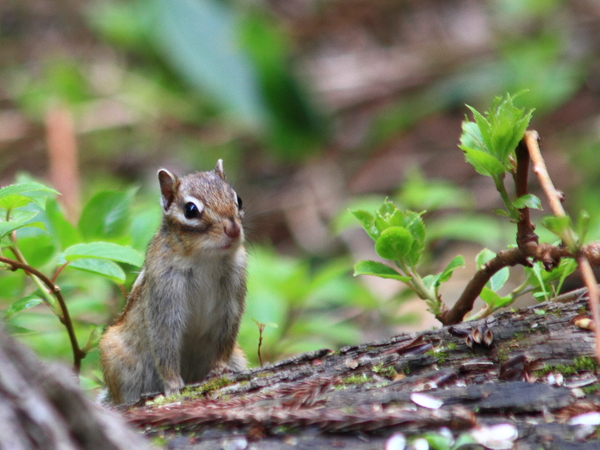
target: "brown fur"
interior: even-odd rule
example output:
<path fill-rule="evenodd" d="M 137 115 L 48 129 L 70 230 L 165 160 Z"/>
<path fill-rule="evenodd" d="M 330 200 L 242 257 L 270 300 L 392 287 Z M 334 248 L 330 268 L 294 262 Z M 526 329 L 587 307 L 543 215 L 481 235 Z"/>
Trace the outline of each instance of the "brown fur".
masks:
<path fill-rule="evenodd" d="M 100 342 L 101 363 L 108 392 L 108 400 L 115 404 L 136 402 L 143 393 L 164 392 L 168 394 L 190 383 L 201 381 L 211 370 L 229 368 L 233 370 L 244 370 L 246 362 L 243 353 L 236 343 L 239 326 L 244 307 L 246 288 L 246 254 L 243 245 L 242 212 L 237 203 L 237 195 L 225 181 L 225 176 L 220 161 L 214 171 L 196 173 L 180 178 L 163 169 L 158 174 L 162 194 L 163 218 L 161 226 L 149 245 L 144 267 L 135 283 L 123 312 L 114 324 L 106 330 Z M 200 213 L 195 217 L 187 217 L 185 211 L 191 202 Z"/>

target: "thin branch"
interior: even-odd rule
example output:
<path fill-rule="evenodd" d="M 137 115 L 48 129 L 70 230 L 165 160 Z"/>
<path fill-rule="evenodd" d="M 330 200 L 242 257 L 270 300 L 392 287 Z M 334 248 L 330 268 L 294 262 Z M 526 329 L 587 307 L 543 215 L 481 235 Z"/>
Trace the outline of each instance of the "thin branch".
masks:
<path fill-rule="evenodd" d="M 477 271 L 473 277 L 469 282 L 455 305 L 450 309 L 436 316 L 437 319 L 445 325 L 460 323 L 468 312 L 472 310 L 475 301 L 481 292 L 483 288 L 493 275 L 503 268 L 518 265 L 529 265 L 526 256 L 519 247 L 499 252 L 496 257 L 487 262 L 481 269 Z"/>
<path fill-rule="evenodd" d="M 528 130 L 525 134 L 523 140 L 528 150 L 532 163 L 534 172 L 538 178 L 541 186 L 545 193 L 552 211 L 555 216 L 561 217 L 566 215 L 562 203 L 564 196 L 562 192 L 556 190 L 547 170 L 546 166 L 539 147 L 539 136 L 536 130 Z"/>
<path fill-rule="evenodd" d="M 553 214 L 557 217 L 564 217 L 567 215 L 562 205 L 564 194 L 556 189 L 550 177 L 539 147 L 539 136 L 536 130 L 527 130 L 523 139 L 528 150 L 533 166 L 533 170 L 537 177 L 549 203 L 550 208 Z M 560 235 L 563 242 L 571 251 L 575 251 L 576 241 L 573 231 L 569 229 Z"/>
<path fill-rule="evenodd" d="M 530 157 L 524 139 L 522 139 L 516 149 L 517 168 L 514 177 L 517 198 L 524 196 L 528 193 L 528 176 L 530 161 Z M 517 224 L 517 245 L 523 249 L 531 243 L 538 244 L 539 240 L 538 236 L 534 233 L 535 227 L 530 219 L 530 214 L 528 206 L 518 210 L 520 218 Z"/>
<path fill-rule="evenodd" d="M 62 314 L 59 319 L 67 329 L 73 352 L 74 364 L 74 372 L 80 373 L 81 361 L 87 355 L 79 348 L 72 321 L 67 307 L 59 287 L 55 284 L 47 277 L 42 273 L 30 265 L 0 255 L 0 261 L 11 266 L 12 270 L 21 269 L 27 273 L 36 277 L 44 283 L 56 298 L 60 306 Z"/>
<path fill-rule="evenodd" d="M 54 283 L 64 268 L 66 268 L 69 263 L 70 265 L 70 261 L 67 261 L 59 267 L 58 267 L 53 276 L 51 280 Z"/>

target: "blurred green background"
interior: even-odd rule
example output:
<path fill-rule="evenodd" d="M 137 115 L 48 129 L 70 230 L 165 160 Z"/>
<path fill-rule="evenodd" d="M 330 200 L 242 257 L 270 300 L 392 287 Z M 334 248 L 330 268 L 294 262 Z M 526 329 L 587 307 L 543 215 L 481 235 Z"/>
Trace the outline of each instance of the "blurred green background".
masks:
<path fill-rule="evenodd" d="M 115 226 L 98 237 L 144 250 L 160 219 L 156 170 L 163 166 L 180 173 L 210 169 L 222 157 L 229 179 L 245 202 L 250 258 L 248 307 L 239 340 L 255 365 L 258 330 L 252 319 L 266 324 L 262 355 L 269 362 L 299 351 L 346 345 L 436 324 L 395 281 L 352 278 L 352 264 L 359 259 L 373 257 L 372 243 L 347 212 L 349 207 L 376 208 L 387 195 L 403 207 L 428 211 L 425 217 L 431 243 L 422 271 L 439 269 L 460 251 L 469 259 L 485 245 L 496 252 L 514 240 L 514 227 L 488 213 L 501 203 L 490 180 L 477 176 L 457 148 L 460 124 L 467 112 L 465 103 L 484 109 L 494 96 L 528 90 L 519 99 L 519 106 L 536 108 L 532 124 L 542 136 L 544 154 L 556 186 L 567 193 L 566 209 L 586 208 L 592 215 L 591 239 L 599 239 L 600 148 L 600 4 L 595 0 L 396 0 L 94 0 L 8 0 L 0 3 L 0 183 L 9 184 L 24 172 L 64 193 L 58 202 L 76 224 L 83 205 L 100 192 L 115 198 L 103 217 Z M 90 331 L 107 323 L 123 308 L 123 293 L 108 281 L 68 270 L 57 279 L 77 320 L 83 343 Z M 32 330 L 18 335 L 44 357 L 69 360 L 68 340 L 58 321 L 40 306 L 10 318 L 14 326 Z M 32 289 L 21 273 L 0 276 L 0 292 L 3 309 Z M 55 250 L 49 241 L 43 246 L 37 234 L 24 252 L 49 274 L 56 265 Z M 457 271 L 444 300 L 456 299 L 475 265 Z M 91 386 L 99 381 L 96 350 L 86 358 L 83 369 Z"/>

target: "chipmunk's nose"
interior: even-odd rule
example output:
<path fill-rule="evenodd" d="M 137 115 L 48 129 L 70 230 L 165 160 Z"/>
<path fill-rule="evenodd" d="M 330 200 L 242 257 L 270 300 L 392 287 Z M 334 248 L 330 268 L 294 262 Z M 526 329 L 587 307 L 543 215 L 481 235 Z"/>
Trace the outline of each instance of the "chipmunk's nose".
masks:
<path fill-rule="evenodd" d="M 241 228 L 239 224 L 235 221 L 231 219 L 224 223 L 224 232 L 229 238 L 234 239 L 235 239 L 239 237 L 241 233 Z"/>

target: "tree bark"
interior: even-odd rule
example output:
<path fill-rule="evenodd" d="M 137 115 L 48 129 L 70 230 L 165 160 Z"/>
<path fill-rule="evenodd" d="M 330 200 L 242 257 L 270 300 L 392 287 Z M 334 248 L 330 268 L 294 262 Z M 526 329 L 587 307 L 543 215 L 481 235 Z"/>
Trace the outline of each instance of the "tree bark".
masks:
<path fill-rule="evenodd" d="M 410 436 L 445 427 L 450 428 L 455 437 L 464 432 L 500 422 L 513 424 L 518 430 L 517 448 L 599 448 L 594 427 L 568 424 L 570 419 L 583 413 L 600 410 L 598 367 L 594 359 L 594 333 L 582 328 L 578 316 L 587 313 L 587 300 L 583 298 L 569 304 L 545 303 L 519 311 L 502 313 L 486 319 L 419 333 L 400 335 L 386 341 L 343 348 L 338 351 L 323 350 L 305 354 L 258 369 L 211 379 L 169 403 L 156 402 L 124 411 L 125 417 L 151 435 L 160 435 L 170 441 L 170 448 L 236 448 L 268 449 L 289 448 L 290 443 L 313 450 L 344 446 L 355 449 L 383 448 L 385 442 L 393 433 L 400 432 Z M 441 408 L 421 407 L 412 394 L 418 392 L 441 401 Z"/>
<path fill-rule="evenodd" d="M 29 350 L 9 337 L 0 329 L 0 449 L 13 450 L 85 450 L 97 450 L 144 449 L 148 447 L 144 439 L 126 426 L 121 418 L 99 407 L 86 398 L 79 388 L 72 372 L 62 366 L 56 365 L 47 366 L 42 364 Z"/>

